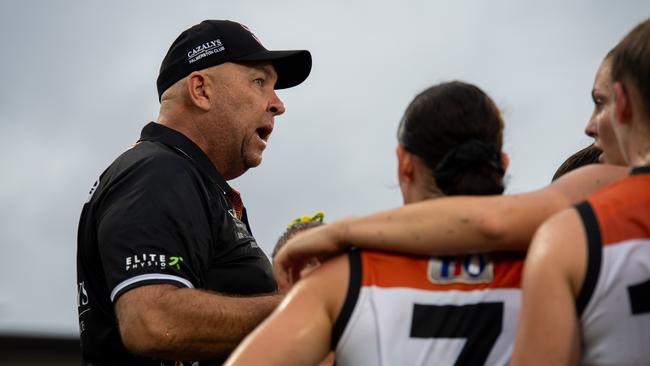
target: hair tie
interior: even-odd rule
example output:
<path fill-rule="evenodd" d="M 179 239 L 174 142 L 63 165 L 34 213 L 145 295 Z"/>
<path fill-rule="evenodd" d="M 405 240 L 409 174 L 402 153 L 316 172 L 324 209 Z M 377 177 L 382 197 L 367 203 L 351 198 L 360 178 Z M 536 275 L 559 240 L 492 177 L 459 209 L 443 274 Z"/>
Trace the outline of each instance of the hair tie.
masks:
<path fill-rule="evenodd" d="M 296 225 L 300 223 L 307 222 L 318 222 L 322 223 L 324 220 L 324 212 L 320 211 L 314 215 L 310 217 L 311 216 L 304 216 L 294 219 L 287 227 L 287 229 L 290 229 Z"/>
<path fill-rule="evenodd" d="M 488 143 L 478 140 L 473 139 L 463 143 L 448 151 L 442 159 L 438 163 L 435 169 L 436 173 L 441 172 L 453 167 L 454 170 L 461 170 L 481 164 L 487 163 L 499 171 L 504 171 L 503 162 L 501 156 L 501 152 L 498 146 L 494 143 Z"/>
<path fill-rule="evenodd" d="M 483 167 L 487 167 L 501 176 L 506 172 L 498 145 L 475 140 L 470 140 L 450 150 L 439 162 L 436 166 L 433 173 L 438 188 L 444 193 L 448 195 L 456 194 L 458 187 L 457 185 L 462 176 L 474 174 L 472 171 L 483 171 Z"/>

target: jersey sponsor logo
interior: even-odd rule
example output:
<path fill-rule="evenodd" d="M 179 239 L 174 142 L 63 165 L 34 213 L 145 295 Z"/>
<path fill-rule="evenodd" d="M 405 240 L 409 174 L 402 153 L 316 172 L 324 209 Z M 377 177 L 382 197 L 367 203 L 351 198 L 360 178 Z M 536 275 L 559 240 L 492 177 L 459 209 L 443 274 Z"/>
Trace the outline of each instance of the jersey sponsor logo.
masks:
<path fill-rule="evenodd" d="M 136 255 L 125 258 L 125 270 L 128 271 L 134 269 L 149 267 L 157 267 L 161 269 L 167 268 L 168 264 L 166 255 L 162 254 L 139 254 L 141 255 Z"/>
<path fill-rule="evenodd" d="M 125 270 L 128 271 L 135 269 L 149 267 L 154 267 L 164 269 L 171 267 L 180 270 L 180 265 L 183 261 L 183 257 L 177 256 L 172 256 L 168 257 L 164 254 L 141 254 L 128 257 L 125 258 Z"/>
<path fill-rule="evenodd" d="M 90 189 L 86 200 L 85 203 L 88 203 L 92 198 L 99 184 L 99 179 L 97 179 L 94 183 L 92 187 Z"/>
<path fill-rule="evenodd" d="M 490 283 L 493 279 L 493 263 L 488 255 L 480 254 L 457 256 L 449 256 L 431 257 L 428 264 L 428 268 L 427 272 L 429 281 L 435 284 L 452 284 L 456 283 L 473 284 Z"/>
<path fill-rule="evenodd" d="M 212 54 L 224 51 L 225 49 L 220 39 L 214 39 L 216 40 L 209 41 L 195 47 L 187 53 L 188 63 L 191 64 L 205 57 L 212 55 Z"/>
<path fill-rule="evenodd" d="M 180 270 L 180 266 L 179 262 L 183 262 L 183 258 L 181 257 L 175 256 L 171 256 L 170 259 L 169 265 L 176 268 L 178 270 Z"/>

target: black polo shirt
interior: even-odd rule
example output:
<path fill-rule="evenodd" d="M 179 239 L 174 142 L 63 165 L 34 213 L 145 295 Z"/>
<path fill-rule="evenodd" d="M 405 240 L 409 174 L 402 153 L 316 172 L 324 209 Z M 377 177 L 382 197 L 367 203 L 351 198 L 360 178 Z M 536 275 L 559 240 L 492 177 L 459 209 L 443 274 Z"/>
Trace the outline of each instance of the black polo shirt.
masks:
<path fill-rule="evenodd" d="M 161 365 L 161 361 L 145 359 L 131 355 L 124 347 L 120 338 L 113 304 L 122 293 L 139 286 L 164 283 L 184 287 L 210 290 L 225 294 L 242 295 L 272 293 L 276 288 L 270 263 L 252 235 L 244 210 L 241 220 L 237 218 L 228 195 L 232 190 L 200 148 L 182 134 L 157 123 L 149 123 L 143 130 L 138 144 L 124 153 L 113 162 L 91 189 L 81 215 L 78 234 L 77 263 L 79 321 L 84 365 Z"/>

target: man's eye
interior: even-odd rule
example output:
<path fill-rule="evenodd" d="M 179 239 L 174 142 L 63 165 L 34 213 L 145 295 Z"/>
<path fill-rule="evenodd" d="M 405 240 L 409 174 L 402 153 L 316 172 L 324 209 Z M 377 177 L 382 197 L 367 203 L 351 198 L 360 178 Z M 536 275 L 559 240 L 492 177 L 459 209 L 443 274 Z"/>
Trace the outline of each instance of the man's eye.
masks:
<path fill-rule="evenodd" d="M 260 86 L 262 86 L 264 82 L 264 80 L 260 78 L 257 79 L 256 80 L 255 78 L 254 83 Z"/>

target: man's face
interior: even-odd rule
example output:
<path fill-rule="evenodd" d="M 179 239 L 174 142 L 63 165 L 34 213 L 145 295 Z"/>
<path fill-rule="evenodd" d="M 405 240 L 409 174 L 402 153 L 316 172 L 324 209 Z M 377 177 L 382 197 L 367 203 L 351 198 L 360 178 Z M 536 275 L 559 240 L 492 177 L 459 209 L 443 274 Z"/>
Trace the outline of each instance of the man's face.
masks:
<path fill-rule="evenodd" d="M 284 105 L 275 93 L 274 86 L 277 80 L 277 75 L 270 62 L 262 63 L 227 63 L 220 65 L 214 79 L 214 87 L 216 96 L 212 119 L 214 123 L 213 127 L 220 130 L 221 141 L 213 141 L 224 154 L 226 170 L 222 173 L 226 179 L 232 179 L 244 173 L 247 169 L 258 166 L 262 160 L 262 155 L 274 126 L 274 117 L 285 112 Z"/>
<path fill-rule="evenodd" d="M 613 106 L 613 96 L 611 88 L 610 61 L 606 58 L 598 69 L 592 91 L 592 98 L 594 102 L 594 110 L 590 119 L 585 129 L 585 133 L 594 139 L 594 146 L 603 151 L 599 159 L 602 163 L 618 165 L 627 165 L 622 155 L 613 129 L 610 111 Z"/>

